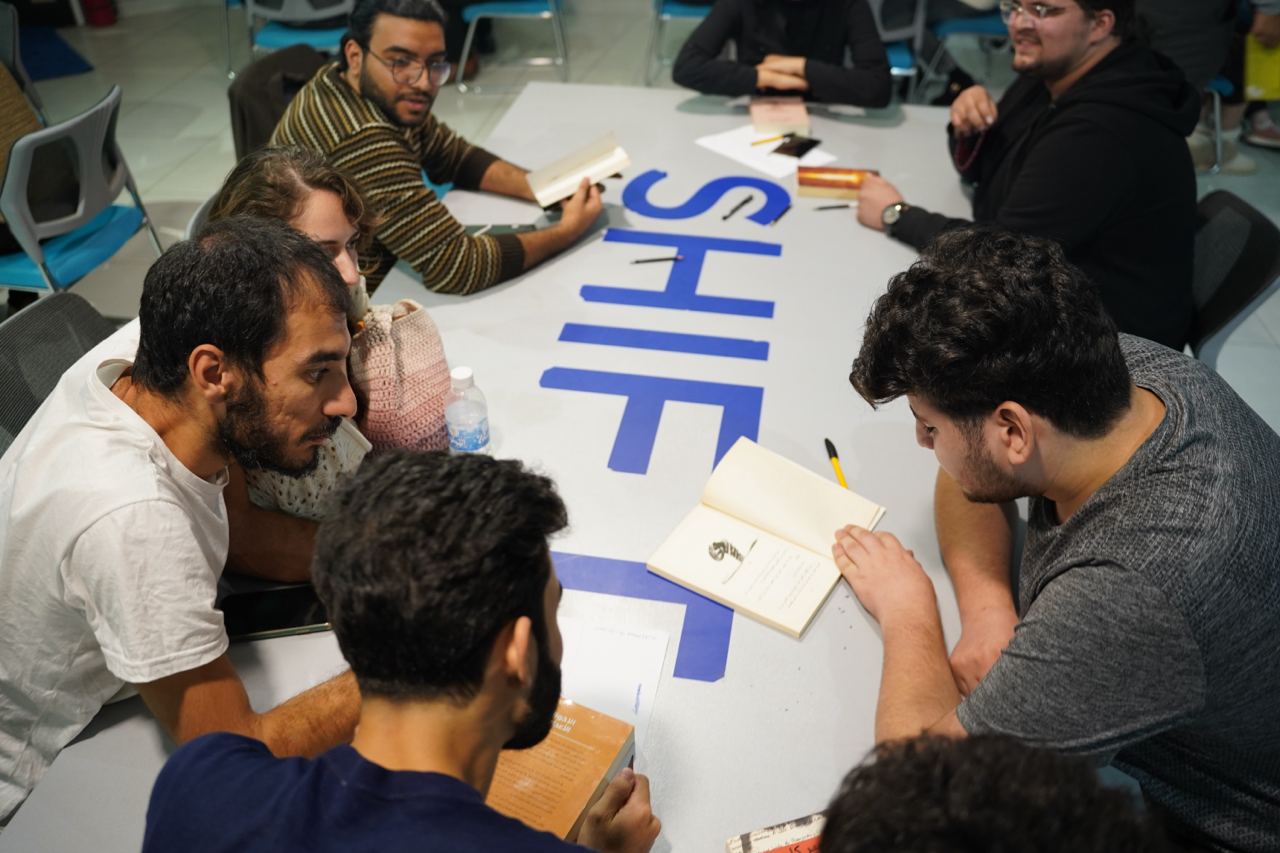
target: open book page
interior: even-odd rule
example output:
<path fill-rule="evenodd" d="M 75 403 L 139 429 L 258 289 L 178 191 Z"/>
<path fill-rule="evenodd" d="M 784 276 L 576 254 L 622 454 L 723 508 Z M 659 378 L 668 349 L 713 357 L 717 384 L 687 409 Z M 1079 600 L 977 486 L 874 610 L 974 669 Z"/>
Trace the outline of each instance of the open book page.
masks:
<path fill-rule="evenodd" d="M 830 559 L 830 550 L 837 529 L 851 523 L 872 530 L 884 514 L 883 508 L 794 462 L 766 449 L 744 437 L 739 439 L 719 463 L 705 487 L 702 503 Z"/>
<path fill-rule="evenodd" d="M 648 562 L 649 568 L 656 573 L 793 636 L 799 637 L 840 577 L 832 557 L 812 553 L 700 503 L 690 512 Z"/>
<path fill-rule="evenodd" d="M 592 183 L 598 183 L 628 167 L 630 163 L 629 157 L 619 144 L 612 133 L 540 169 L 531 172 L 526 176 L 538 204 L 545 208 L 574 194 L 584 176 Z"/>

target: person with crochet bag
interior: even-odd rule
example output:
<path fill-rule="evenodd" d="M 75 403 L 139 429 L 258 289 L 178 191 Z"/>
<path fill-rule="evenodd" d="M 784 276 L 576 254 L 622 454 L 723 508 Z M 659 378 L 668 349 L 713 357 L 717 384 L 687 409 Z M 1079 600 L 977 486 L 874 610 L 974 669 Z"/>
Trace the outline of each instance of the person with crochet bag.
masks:
<path fill-rule="evenodd" d="M 427 312 L 416 301 L 405 299 L 391 305 L 370 305 L 359 263 L 359 251 L 377 226 L 376 216 L 352 181 L 317 154 L 297 147 L 262 148 L 244 157 L 229 174 L 211 207 L 209 220 L 243 214 L 280 219 L 325 246 L 352 292 L 352 345 L 349 360 L 349 379 L 361 405 L 355 422 L 346 421 L 320 453 L 316 469 L 303 477 L 292 477 L 264 469 L 244 472 L 250 500 L 258 507 L 317 522 L 332 514 L 338 485 L 358 468 L 367 452 L 394 449 L 440 450 L 448 447 L 442 408 L 451 383 L 440 333 Z"/>

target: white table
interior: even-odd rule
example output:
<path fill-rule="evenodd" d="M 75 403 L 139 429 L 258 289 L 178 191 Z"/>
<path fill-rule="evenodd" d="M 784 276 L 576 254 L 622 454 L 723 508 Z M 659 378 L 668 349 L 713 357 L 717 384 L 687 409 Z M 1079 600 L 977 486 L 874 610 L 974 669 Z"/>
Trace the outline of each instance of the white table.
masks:
<path fill-rule="evenodd" d="M 584 284 L 657 291 L 664 288 L 671 264 L 630 265 L 630 259 L 670 254 L 668 249 L 594 238 L 515 281 L 467 299 L 430 294 L 400 268 L 387 279 L 375 301 L 408 296 L 427 304 L 442 333 L 451 364 L 470 364 L 489 401 L 497 455 L 519 457 L 554 477 L 570 510 L 572 528 L 554 544 L 557 551 L 641 563 L 694 504 L 713 465 L 722 410 L 709 405 L 666 403 L 644 475 L 609 468 L 626 397 L 542 387 L 545 372 L 554 368 L 688 380 L 762 388 L 758 441 L 822 474 L 830 473 L 822 439 L 836 442 L 851 487 L 889 509 L 882 525 L 912 547 L 936 582 L 949 640 L 959 636 L 954 600 L 938 555 L 931 514 L 934 457 L 915 445 L 911 416 L 902 400 L 873 413 L 846 381 L 869 307 L 890 276 L 912 263 L 914 252 L 856 224 L 850 211 L 815 212 L 822 200 L 802 199 L 774 226 L 749 221 L 763 194 L 732 188 L 708 211 L 690 219 L 654 219 L 621 207 L 623 181 L 611 181 L 606 195 L 609 228 L 780 243 L 779 256 L 709 252 L 698 283 L 698 293 L 774 302 L 772 318 L 590 302 L 579 296 Z M 723 679 L 709 681 L 673 677 L 684 605 L 569 590 L 564 610 L 671 633 L 671 647 L 638 767 L 652 776 L 654 807 L 665 826 L 657 850 L 715 851 L 728 836 L 823 808 L 845 772 L 871 748 L 882 648 L 876 627 L 841 582 L 801 641 L 735 615 Z M 712 178 L 749 174 L 745 168 L 695 145 L 694 138 L 744 124 L 745 108 L 676 91 L 530 83 L 485 144 L 506 158 L 533 168 L 556 158 L 566 146 L 614 130 L 633 160 L 625 181 L 654 168 L 669 173 L 647 196 L 656 205 L 675 206 Z M 0 851 L 138 850 L 150 785 L 168 748 L 137 699 L 104 710 L 80 739 L 64 751 L 0 839 Z M 962 216 L 969 208 L 945 159 L 943 109 L 909 107 L 874 117 L 814 111 L 813 133 L 842 165 L 877 168 L 916 203 Z M 342 667 L 331 635 L 312 635 L 235 647 L 233 656 L 257 708 L 264 709 Z M 560 341 L 566 323 L 767 341 L 765 360 Z M 464 222 L 529 221 L 539 214 L 531 205 L 455 192 L 446 200 Z M 757 200 L 726 222 L 721 216 L 750 192 Z"/>

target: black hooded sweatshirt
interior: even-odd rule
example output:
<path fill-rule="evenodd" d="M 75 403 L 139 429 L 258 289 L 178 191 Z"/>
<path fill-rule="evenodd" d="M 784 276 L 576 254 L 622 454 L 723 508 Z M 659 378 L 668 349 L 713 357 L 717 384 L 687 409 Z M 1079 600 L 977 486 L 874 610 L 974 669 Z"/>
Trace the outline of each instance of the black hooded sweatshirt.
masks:
<path fill-rule="evenodd" d="M 1188 338 L 1194 312 L 1191 287 L 1196 201 L 1195 173 L 1185 138 L 1195 129 L 1200 101 L 1174 64 L 1140 44 L 1124 42 L 1053 102 L 1042 80 L 1021 75 L 999 101 L 997 121 L 979 137 L 958 138 L 948 129 L 951 153 L 962 178 L 974 183 L 973 220 L 1058 241 L 1069 259 L 1100 287 L 1102 300 L 1121 330 L 1182 350 Z M 914 207 L 906 209 L 893 229 L 893 236 L 921 250 L 941 232 L 968 222 Z"/>
<path fill-rule="evenodd" d="M 707 94 L 737 96 L 757 93 L 755 68 L 769 53 L 806 57 L 807 100 L 871 107 L 885 107 L 891 98 L 891 75 L 885 51 L 867 0 L 719 0 L 682 47 L 672 71 L 675 83 Z M 718 58 L 727 41 L 735 42 L 737 61 Z M 845 66 L 846 49 L 851 57 L 852 67 Z"/>

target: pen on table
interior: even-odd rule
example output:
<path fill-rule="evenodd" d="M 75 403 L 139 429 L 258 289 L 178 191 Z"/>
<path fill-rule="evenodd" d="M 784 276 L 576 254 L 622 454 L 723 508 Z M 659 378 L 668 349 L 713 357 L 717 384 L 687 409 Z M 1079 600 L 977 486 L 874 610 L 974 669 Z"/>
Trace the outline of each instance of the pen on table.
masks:
<path fill-rule="evenodd" d="M 674 256 L 668 256 L 652 258 L 631 260 L 630 264 L 641 264 L 663 262 L 675 262 L 684 260 L 684 256 L 680 255 L 676 255 Z"/>
<path fill-rule="evenodd" d="M 853 206 L 847 203 L 843 203 L 841 204 L 832 204 L 819 206 L 814 209 L 821 211 L 825 210 L 844 209 L 848 209 Z"/>
<path fill-rule="evenodd" d="M 751 145 L 755 146 L 785 139 L 792 134 L 780 134 L 751 142 Z"/>
<path fill-rule="evenodd" d="M 753 195 L 749 195 L 736 205 L 726 214 L 722 218 L 722 220 L 727 220 L 752 201 L 754 197 Z"/>
<path fill-rule="evenodd" d="M 774 225 L 791 209 L 792 205 L 788 204 L 768 225 Z"/>
<path fill-rule="evenodd" d="M 848 485 L 840 464 L 838 454 L 834 445 L 830 440 L 824 438 L 827 452 L 838 481 L 843 488 L 848 489 Z"/>

